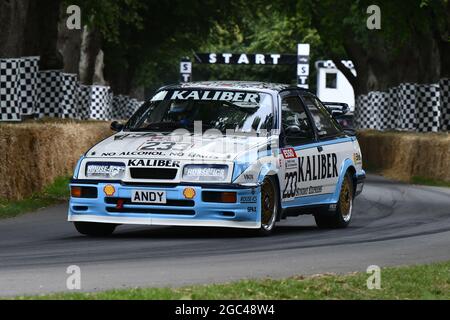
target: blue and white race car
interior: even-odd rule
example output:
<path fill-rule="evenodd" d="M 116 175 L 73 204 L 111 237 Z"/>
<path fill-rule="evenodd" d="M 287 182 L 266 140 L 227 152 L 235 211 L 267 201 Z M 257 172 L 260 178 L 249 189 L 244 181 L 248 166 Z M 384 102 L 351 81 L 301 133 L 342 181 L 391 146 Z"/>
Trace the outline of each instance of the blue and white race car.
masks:
<path fill-rule="evenodd" d="M 342 228 L 348 226 L 352 218 L 353 200 L 362 191 L 365 177 L 360 147 L 354 134 L 343 130 L 315 95 L 303 89 L 286 85 L 251 82 L 222 81 L 218 82 L 199 82 L 168 86 L 160 89 L 151 100 L 143 104 L 125 125 L 114 121 L 111 127 L 117 133 L 91 148 L 78 162 L 71 184 L 71 194 L 68 217 L 80 233 L 93 236 L 104 236 L 112 233 L 119 224 L 227 227 L 254 229 L 261 235 L 271 234 L 277 222 L 289 216 L 313 214 L 319 228 Z"/>

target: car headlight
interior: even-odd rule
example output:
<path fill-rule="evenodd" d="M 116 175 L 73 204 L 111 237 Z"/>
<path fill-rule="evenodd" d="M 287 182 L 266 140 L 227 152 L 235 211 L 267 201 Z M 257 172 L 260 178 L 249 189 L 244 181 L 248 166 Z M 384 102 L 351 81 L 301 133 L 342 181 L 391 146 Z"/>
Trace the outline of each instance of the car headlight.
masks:
<path fill-rule="evenodd" d="M 85 177 L 90 178 L 96 178 L 113 179 L 117 180 L 122 179 L 125 173 L 125 163 L 117 163 L 95 162 L 89 162 L 86 165 Z"/>
<path fill-rule="evenodd" d="M 183 170 L 183 180 L 193 182 L 224 182 L 227 177 L 228 173 L 228 165 L 186 165 Z"/>

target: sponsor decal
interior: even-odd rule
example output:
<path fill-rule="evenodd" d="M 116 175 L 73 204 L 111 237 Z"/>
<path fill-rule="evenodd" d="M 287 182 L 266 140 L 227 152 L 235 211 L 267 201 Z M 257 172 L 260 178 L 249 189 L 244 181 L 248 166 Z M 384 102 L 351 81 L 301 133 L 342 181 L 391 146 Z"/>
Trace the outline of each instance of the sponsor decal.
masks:
<path fill-rule="evenodd" d="M 290 159 L 297 158 L 296 151 L 292 148 L 285 148 L 287 149 L 282 149 L 282 152 L 284 159 Z"/>
<path fill-rule="evenodd" d="M 240 203 L 247 203 L 245 204 L 256 203 L 257 201 L 257 196 L 241 196 L 240 201 Z"/>
<path fill-rule="evenodd" d="M 248 213 L 257 213 L 257 208 L 255 207 L 248 207 L 247 210 Z"/>
<path fill-rule="evenodd" d="M 334 152 L 330 154 L 312 155 L 313 156 L 300 157 L 298 158 L 299 166 L 299 170 L 298 181 L 301 182 L 309 181 L 313 181 L 332 178 L 338 177 L 337 160 L 337 156 Z"/>
<path fill-rule="evenodd" d="M 252 181 L 255 180 L 255 179 L 253 174 L 245 174 L 243 175 L 244 179 L 244 180 L 248 181 Z"/>
<path fill-rule="evenodd" d="M 101 156 L 102 157 L 124 156 L 162 156 L 163 154 L 162 152 L 158 151 L 154 151 L 148 152 L 150 151 L 135 151 L 131 152 L 119 152 L 121 153 L 115 152 L 110 152 L 102 153 Z"/>
<path fill-rule="evenodd" d="M 288 169 L 297 169 L 297 167 L 298 163 L 296 159 L 289 159 L 285 161 L 285 168 Z"/>
<path fill-rule="evenodd" d="M 296 195 L 298 197 L 309 195 L 319 194 L 323 192 L 323 186 L 309 186 L 311 187 L 300 188 L 297 190 Z"/>
<path fill-rule="evenodd" d="M 353 162 L 356 164 L 360 164 L 362 162 L 362 158 L 360 153 L 354 153 L 353 156 Z"/>
<path fill-rule="evenodd" d="M 252 104 L 251 107 L 254 107 L 254 104 L 259 104 L 260 97 L 258 93 L 254 93 L 233 91 L 223 91 L 201 90 L 176 90 L 172 91 L 163 91 L 157 94 L 151 101 L 174 100 L 186 100 L 209 101 L 217 101 L 238 102 Z"/>
<path fill-rule="evenodd" d="M 180 166 L 180 161 L 167 160 L 147 159 L 133 159 L 128 161 L 128 166 L 131 167 L 160 167 L 179 168 Z"/>

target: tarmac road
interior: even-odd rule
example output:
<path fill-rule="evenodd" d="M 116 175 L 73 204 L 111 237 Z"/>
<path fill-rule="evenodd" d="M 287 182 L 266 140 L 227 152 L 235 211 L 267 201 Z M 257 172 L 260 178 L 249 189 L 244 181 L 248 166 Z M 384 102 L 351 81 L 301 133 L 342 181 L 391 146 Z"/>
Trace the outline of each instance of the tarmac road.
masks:
<path fill-rule="evenodd" d="M 270 277 L 278 278 L 299 274 L 363 271 L 370 265 L 384 266 L 417 264 L 438 261 L 450 260 L 450 188 L 441 188 L 414 186 L 393 182 L 377 176 L 369 176 L 364 192 L 354 203 L 354 220 L 349 228 L 341 230 L 319 230 L 310 216 L 289 219 L 279 223 L 274 236 L 263 238 L 249 236 L 245 231 L 230 229 L 218 229 L 120 226 L 112 237 L 96 239 L 80 236 L 70 223 L 66 222 L 67 205 L 60 205 L 15 218 L 0 221 L 0 296 L 48 293 L 58 291 L 66 291 L 67 267 L 74 264 L 81 268 L 81 283 L 83 291 L 92 291 L 123 287 L 176 286 L 197 283 L 224 282 L 245 278 Z"/>

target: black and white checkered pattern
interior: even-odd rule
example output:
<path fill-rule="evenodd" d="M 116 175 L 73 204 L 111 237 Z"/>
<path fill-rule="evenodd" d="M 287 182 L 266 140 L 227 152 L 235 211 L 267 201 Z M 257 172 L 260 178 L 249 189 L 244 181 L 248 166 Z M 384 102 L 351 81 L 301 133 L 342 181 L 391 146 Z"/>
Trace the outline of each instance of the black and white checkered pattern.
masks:
<path fill-rule="evenodd" d="M 369 93 L 370 109 L 371 117 L 370 121 L 369 128 L 377 130 L 387 130 L 389 123 L 389 94 L 386 92 L 377 91 Z"/>
<path fill-rule="evenodd" d="M 0 62 L 0 121 L 20 121 L 21 119 L 20 111 L 19 88 L 20 60 L 18 59 L 1 59 Z"/>
<path fill-rule="evenodd" d="M 39 76 L 38 95 L 39 95 L 37 108 L 36 109 L 36 118 L 51 117 L 61 117 L 62 115 L 61 105 L 62 89 L 62 81 L 63 79 L 61 70 L 50 70 L 48 71 L 43 71 L 39 72 Z"/>
<path fill-rule="evenodd" d="M 107 120 L 111 119 L 112 115 L 112 92 L 110 88 L 111 87 L 95 85 L 91 87 L 90 106 L 90 119 L 101 120 Z"/>
<path fill-rule="evenodd" d="M 388 92 L 388 112 L 387 119 L 386 130 L 396 130 L 401 127 L 400 126 L 400 116 L 399 91 L 399 87 L 393 87 L 395 88 L 390 88 Z"/>
<path fill-rule="evenodd" d="M 112 118 L 116 120 L 125 120 L 130 118 L 133 114 L 143 103 L 142 101 L 138 101 L 137 99 L 133 99 L 127 96 L 119 95 L 113 97 L 112 108 Z"/>
<path fill-rule="evenodd" d="M 417 131 L 422 132 L 439 132 L 439 127 L 440 109 L 439 111 L 440 98 L 439 85 L 435 85 L 417 85 L 417 99 L 416 112 L 415 116 L 417 120 Z"/>
<path fill-rule="evenodd" d="M 119 95 L 113 97 L 112 106 L 112 119 L 117 120 L 123 120 L 128 118 L 129 113 L 127 107 L 128 109 L 128 104 L 130 100 L 131 99 L 127 96 Z"/>
<path fill-rule="evenodd" d="M 62 76 L 62 86 L 61 109 L 63 118 L 78 119 L 80 118 L 80 114 L 78 106 L 78 88 L 79 84 L 76 74 L 70 74 L 64 73 L 60 76 Z"/>
<path fill-rule="evenodd" d="M 416 123 L 415 108 L 417 103 L 416 90 L 416 84 L 410 83 L 402 83 L 399 87 L 399 96 L 400 114 L 400 118 L 399 116 L 400 122 L 398 128 L 399 130 L 410 131 L 415 131 L 416 127 Z"/>
<path fill-rule="evenodd" d="M 19 96 L 21 108 L 21 116 L 33 116 L 35 112 L 36 105 L 38 100 L 38 96 L 37 94 L 38 90 L 39 70 L 39 63 L 40 57 L 26 57 L 20 59 L 19 89 Z"/>
<path fill-rule="evenodd" d="M 369 96 L 367 95 L 361 95 L 356 98 L 355 115 L 355 124 L 357 128 L 361 129 L 365 129 L 369 128 L 370 124 L 369 118 L 371 117 L 370 113 L 370 109 Z"/>
<path fill-rule="evenodd" d="M 439 83 L 440 93 L 440 107 L 441 115 L 440 119 L 441 125 L 441 130 L 444 131 L 450 131 L 450 79 L 441 79 Z"/>
<path fill-rule="evenodd" d="M 78 86 L 77 95 L 78 115 L 79 119 L 84 120 L 88 120 L 90 116 L 91 86 L 81 85 Z"/>

